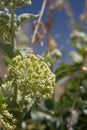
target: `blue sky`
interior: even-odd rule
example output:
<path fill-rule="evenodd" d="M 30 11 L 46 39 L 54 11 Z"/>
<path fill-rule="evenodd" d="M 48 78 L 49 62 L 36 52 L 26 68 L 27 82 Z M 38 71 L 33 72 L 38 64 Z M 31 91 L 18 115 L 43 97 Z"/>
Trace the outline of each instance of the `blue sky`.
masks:
<path fill-rule="evenodd" d="M 70 59 L 68 53 L 69 51 L 73 49 L 73 47 L 66 42 L 68 41 L 71 31 L 72 31 L 69 25 L 69 20 L 66 14 L 64 9 L 60 10 L 55 10 L 53 13 L 55 21 L 52 32 L 53 37 L 56 34 L 60 34 L 60 37 L 56 39 L 56 40 L 58 44 L 58 48 L 63 49 L 63 55 L 62 60 L 65 61 L 69 61 Z M 25 6 L 21 8 L 17 9 L 16 13 L 18 14 L 25 13 L 29 13 L 27 12 L 31 13 L 38 14 L 39 10 L 40 11 L 43 0 L 32 0 L 32 6 L 27 7 Z M 81 14 L 84 9 L 84 6 L 83 8 L 85 0 L 69 0 L 69 1 L 71 5 L 72 10 L 74 15 L 74 18 L 76 22 L 80 22 L 79 19 L 80 14 Z M 34 45 L 34 49 L 36 53 L 40 54 L 45 50 L 47 46 L 46 45 L 46 41 L 44 38 L 44 45 L 42 48 L 39 43 L 37 43 Z M 29 36 L 30 36 L 32 32 L 31 25 L 31 24 L 33 20 L 30 20 L 29 24 L 30 24 Z M 42 18 L 43 22 L 47 16 L 47 7 L 43 16 L 43 20 Z"/>

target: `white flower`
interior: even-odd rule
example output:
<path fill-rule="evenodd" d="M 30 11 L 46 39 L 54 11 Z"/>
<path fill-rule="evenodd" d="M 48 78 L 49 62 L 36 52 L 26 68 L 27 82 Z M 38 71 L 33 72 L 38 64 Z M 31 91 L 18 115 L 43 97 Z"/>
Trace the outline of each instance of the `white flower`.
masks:
<path fill-rule="evenodd" d="M 84 38 L 86 37 L 86 34 L 83 32 L 79 32 L 81 31 L 74 30 L 72 34 L 71 33 L 71 38 L 75 37 Z"/>

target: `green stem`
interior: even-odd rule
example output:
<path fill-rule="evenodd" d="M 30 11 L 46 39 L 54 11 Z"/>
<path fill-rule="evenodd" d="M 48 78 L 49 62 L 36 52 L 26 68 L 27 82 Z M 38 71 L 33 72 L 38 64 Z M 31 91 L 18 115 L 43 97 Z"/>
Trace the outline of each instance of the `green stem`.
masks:
<path fill-rule="evenodd" d="M 13 84 L 14 86 L 14 92 L 13 101 L 16 102 L 17 102 L 17 98 L 18 90 L 17 83 L 16 85 L 15 80 Z"/>
<path fill-rule="evenodd" d="M 15 43 L 15 36 L 14 23 L 14 19 L 15 9 L 11 9 L 13 8 L 9 9 L 11 10 L 11 33 L 10 31 L 11 35 L 11 42 L 13 51 L 14 51 Z"/>
<path fill-rule="evenodd" d="M 61 125 L 61 130 L 64 130 L 64 126 L 63 122 L 64 124 L 62 116 L 60 114 L 60 118 L 59 116 Z"/>
<path fill-rule="evenodd" d="M 22 109 L 23 109 L 25 97 L 25 93 L 23 93 L 22 96 L 22 100 L 21 105 Z"/>

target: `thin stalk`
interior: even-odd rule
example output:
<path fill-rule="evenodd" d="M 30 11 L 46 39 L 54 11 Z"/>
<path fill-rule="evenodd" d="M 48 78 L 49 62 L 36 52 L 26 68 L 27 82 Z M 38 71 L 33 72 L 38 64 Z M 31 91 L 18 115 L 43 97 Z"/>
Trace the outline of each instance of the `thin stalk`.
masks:
<path fill-rule="evenodd" d="M 69 2 L 69 0 L 65 0 L 64 2 L 64 6 L 66 13 L 69 18 L 69 20 L 71 27 L 72 31 L 74 29 L 74 25 L 75 23 L 72 10 L 71 9 Z"/>
<path fill-rule="evenodd" d="M 22 109 L 23 109 L 25 97 L 25 92 L 23 92 L 22 95 L 22 100 L 21 105 Z"/>
<path fill-rule="evenodd" d="M 42 17 L 46 6 L 47 0 L 43 0 L 42 8 L 41 9 L 40 14 L 38 19 L 37 24 L 35 28 L 34 33 L 31 40 L 31 43 L 34 44 L 37 32 L 38 32 L 39 26 L 41 22 Z"/>
<path fill-rule="evenodd" d="M 86 10 L 87 12 L 87 0 L 85 2 Z"/>
<path fill-rule="evenodd" d="M 15 36 L 14 23 L 14 19 L 15 9 L 11 9 L 13 8 L 9 9 L 11 10 L 11 33 L 10 31 L 11 35 L 10 33 L 11 37 L 11 42 L 13 51 L 14 51 L 15 43 Z"/>
<path fill-rule="evenodd" d="M 16 83 L 15 80 L 13 84 L 14 86 L 14 92 L 13 101 L 16 102 L 17 102 L 17 100 L 18 88 Z"/>

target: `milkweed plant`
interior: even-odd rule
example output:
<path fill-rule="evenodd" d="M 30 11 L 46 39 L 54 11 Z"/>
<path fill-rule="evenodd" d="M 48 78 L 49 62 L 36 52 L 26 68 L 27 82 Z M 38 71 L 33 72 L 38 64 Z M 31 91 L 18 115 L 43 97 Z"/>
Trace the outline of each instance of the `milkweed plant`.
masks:
<path fill-rule="evenodd" d="M 55 82 L 55 76 L 51 71 L 49 67 L 44 61 L 43 57 L 39 56 L 36 56 L 32 54 L 29 54 L 25 56 L 19 55 L 10 60 L 11 61 L 12 61 L 9 66 L 9 73 L 7 77 L 7 79 L 5 83 L 1 84 L 0 92 L 4 94 L 3 95 L 5 99 L 4 103 L 1 103 L 0 108 L 0 129 L 11 130 L 18 129 L 21 129 L 22 118 L 24 114 L 24 105 L 27 110 L 25 103 L 27 102 L 28 106 L 34 102 L 35 101 L 41 101 L 41 99 L 44 99 L 48 97 L 52 96 L 54 88 Z M 6 52 L 5 44 L 7 47 L 8 45 L 12 47 L 12 52 L 14 53 L 16 41 L 16 33 L 23 22 L 24 22 L 31 18 L 37 17 L 38 15 L 31 14 L 27 13 L 23 13 L 19 15 L 16 14 L 16 9 L 21 7 L 25 5 L 31 5 L 31 0 L 0 0 L 0 8 L 2 9 L 0 12 L 0 47 L 2 51 L 2 53 L 6 56 L 4 57 L 10 58 Z M 17 114 L 13 114 L 18 112 L 21 113 L 21 118 L 20 116 L 21 121 L 20 122 Z M 0 103 L 1 101 L 1 95 L 0 97 Z M 1 43 L 3 43 L 3 48 Z M 19 123 L 20 127 L 20 128 L 18 126 Z M 9 52 L 11 51 L 10 49 Z M 17 122 L 16 124 L 14 123 Z"/>

